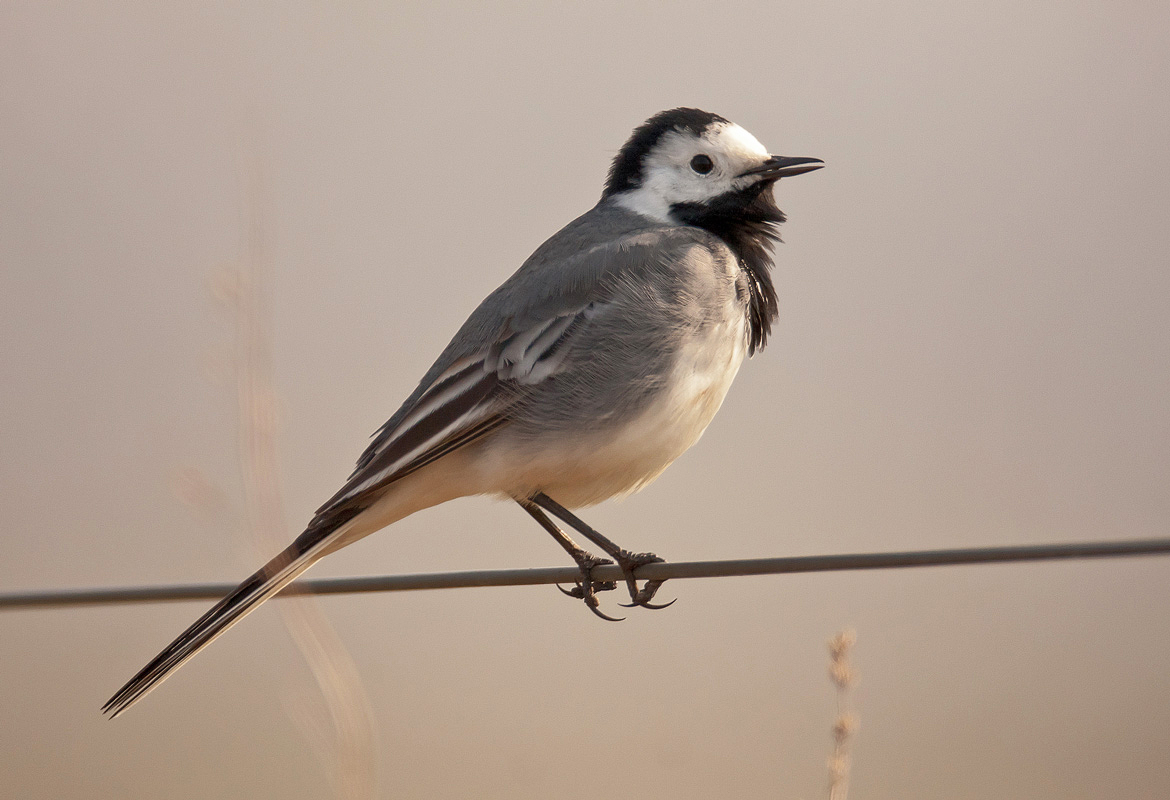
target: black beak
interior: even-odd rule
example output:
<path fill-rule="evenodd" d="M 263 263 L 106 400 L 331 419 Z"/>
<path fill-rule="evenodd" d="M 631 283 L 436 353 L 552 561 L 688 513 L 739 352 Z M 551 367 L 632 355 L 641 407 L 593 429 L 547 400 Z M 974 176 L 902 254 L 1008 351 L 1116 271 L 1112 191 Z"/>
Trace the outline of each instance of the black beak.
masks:
<path fill-rule="evenodd" d="M 773 155 L 760 165 L 741 173 L 740 177 L 756 175 L 760 175 L 775 180 L 785 177 L 789 177 L 813 171 L 823 167 L 825 162 L 815 158 L 777 156 Z"/>

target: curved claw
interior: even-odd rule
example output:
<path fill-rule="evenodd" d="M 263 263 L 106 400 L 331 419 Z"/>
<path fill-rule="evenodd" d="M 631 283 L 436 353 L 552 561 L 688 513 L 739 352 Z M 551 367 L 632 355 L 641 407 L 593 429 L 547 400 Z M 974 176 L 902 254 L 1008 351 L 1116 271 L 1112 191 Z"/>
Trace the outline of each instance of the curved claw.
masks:
<path fill-rule="evenodd" d="M 629 604 L 618 604 L 628 608 L 641 607 L 653 610 L 662 610 L 674 604 L 678 598 L 667 603 L 662 604 L 658 604 L 650 602 L 653 598 L 658 590 L 665 581 L 663 580 L 650 580 L 645 583 L 642 589 L 635 591 L 631 591 L 631 598 L 632 602 Z"/>
<path fill-rule="evenodd" d="M 594 614 L 607 621 L 616 622 L 624 621 L 626 618 L 617 618 L 609 616 L 600 611 L 598 607 L 587 603 L 587 605 Z"/>
<path fill-rule="evenodd" d="M 665 603 L 658 603 L 642 602 L 637 604 L 641 607 L 652 610 L 661 610 L 669 607 L 676 603 L 678 598 L 677 598 Z"/>
<path fill-rule="evenodd" d="M 586 555 L 578 561 L 581 570 L 582 578 L 572 589 L 566 589 L 559 584 L 555 584 L 556 588 L 564 594 L 583 601 L 594 614 L 605 620 L 613 622 L 619 622 L 625 619 L 608 616 L 599 610 L 599 602 L 596 596 L 597 591 L 613 590 L 617 585 L 611 581 L 593 581 L 590 573 L 594 567 L 609 562 L 595 557 Z"/>
<path fill-rule="evenodd" d="M 678 597 L 668 602 L 657 604 L 646 601 L 640 602 L 634 602 L 629 604 L 619 603 L 620 606 L 628 608 L 633 608 L 640 607 L 652 610 L 661 610 L 670 607 L 676 602 L 677 602 Z"/>

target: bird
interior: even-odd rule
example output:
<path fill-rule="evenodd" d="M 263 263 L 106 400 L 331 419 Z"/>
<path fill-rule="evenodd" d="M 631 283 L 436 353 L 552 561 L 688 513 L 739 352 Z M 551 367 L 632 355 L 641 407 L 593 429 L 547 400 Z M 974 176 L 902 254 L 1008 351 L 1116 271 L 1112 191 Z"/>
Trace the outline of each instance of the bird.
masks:
<path fill-rule="evenodd" d="M 662 560 L 654 554 L 629 552 L 583 522 L 572 511 L 642 489 L 699 439 L 719 408 L 743 360 L 765 347 L 779 307 L 771 273 L 778 225 L 786 220 L 772 192 L 778 180 L 823 168 L 821 159 L 771 155 L 751 133 L 724 117 L 695 108 L 681 107 L 659 112 L 635 128 L 612 160 L 598 204 L 548 239 L 472 313 L 399 409 L 376 431 L 345 484 L 317 510 L 302 534 L 196 621 L 124 685 L 102 708 L 111 719 L 123 713 L 219 636 L 325 556 L 418 511 L 464 496 L 489 495 L 515 501 L 570 554 L 581 574 L 570 594 L 603 619 L 616 620 L 600 610 L 597 592 L 617 585 L 593 580 L 592 569 L 612 559 L 620 567 L 633 606 L 657 609 L 670 605 L 651 602 L 661 581 L 636 582 L 637 567 Z M 609 557 L 597 557 L 577 544 L 561 525 L 583 535 Z"/>

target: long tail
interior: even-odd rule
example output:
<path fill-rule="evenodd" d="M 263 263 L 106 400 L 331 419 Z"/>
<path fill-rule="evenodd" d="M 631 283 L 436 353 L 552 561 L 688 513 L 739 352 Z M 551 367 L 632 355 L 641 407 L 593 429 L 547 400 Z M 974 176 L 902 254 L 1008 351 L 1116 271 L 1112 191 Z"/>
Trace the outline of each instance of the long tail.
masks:
<path fill-rule="evenodd" d="M 142 669 L 102 707 L 113 719 L 140 700 L 186 662 L 237 622 L 291 582 L 330 550 L 345 523 L 353 514 L 334 522 L 323 530 L 312 526 L 292 544 L 246 580 L 193 624 Z"/>

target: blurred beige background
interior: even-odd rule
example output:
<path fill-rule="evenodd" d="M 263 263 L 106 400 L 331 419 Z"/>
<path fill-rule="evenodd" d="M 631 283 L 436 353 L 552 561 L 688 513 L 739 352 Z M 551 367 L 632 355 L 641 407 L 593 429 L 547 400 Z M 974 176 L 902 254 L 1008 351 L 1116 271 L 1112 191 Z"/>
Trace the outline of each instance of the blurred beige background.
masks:
<path fill-rule="evenodd" d="M 405 6 L 359 0 L 332 2 L 0 4 L 0 505 L 4 510 L 0 590 L 239 580 L 265 557 L 244 529 L 233 362 L 234 320 L 221 298 L 247 253 L 250 217 L 261 216 L 281 481 L 291 535 L 343 480 L 370 434 L 395 409 L 469 311 L 549 234 L 596 202 L 608 162 L 634 125 L 661 108 L 695 104 L 738 121 L 776 153 L 823 157 L 828 168 L 778 186 L 788 216 L 775 274 L 783 311 L 769 349 L 748 364 L 704 440 L 643 494 L 591 510 L 586 519 L 624 544 L 681 560 L 1164 536 L 1170 531 L 1170 11 L 1156 2 L 618 3 Z M 1170 559 L 674 582 L 662 591 L 675 607 L 606 625 L 548 587 L 335 597 L 321 601 L 365 686 L 379 797 L 584 798 L 610 793 L 679 798 L 824 796 L 834 702 L 824 642 L 843 626 L 858 630 L 853 799 L 1170 797 Z M 332 797 L 335 790 L 326 706 L 274 603 L 245 621 L 116 723 L 101 718 L 99 704 L 206 607 L 205 602 L 0 614 L 0 767 L 6 796 L 25 798 Z M 322 563 L 313 576 L 560 565 L 564 555 L 517 507 L 471 498 L 420 514 Z M 261 191 L 249 193 L 249 164 L 263 168 Z"/>

